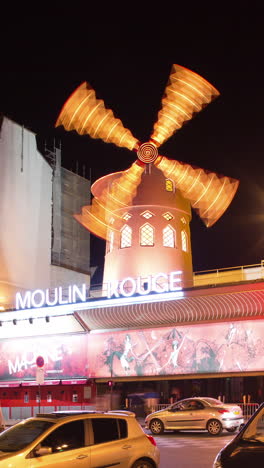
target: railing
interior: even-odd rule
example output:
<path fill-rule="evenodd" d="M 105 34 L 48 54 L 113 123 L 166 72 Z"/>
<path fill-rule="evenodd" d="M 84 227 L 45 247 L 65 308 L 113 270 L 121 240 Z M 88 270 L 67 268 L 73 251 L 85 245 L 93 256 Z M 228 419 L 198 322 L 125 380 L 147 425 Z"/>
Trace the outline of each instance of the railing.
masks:
<path fill-rule="evenodd" d="M 244 419 L 247 421 L 255 412 L 258 408 L 259 407 L 259 403 L 232 403 L 241 407 L 243 414 Z M 170 406 L 170 404 L 154 404 L 147 408 L 147 412 L 150 413 L 164 409 Z"/>
<path fill-rule="evenodd" d="M 237 403 L 237 405 L 241 407 L 243 414 L 245 420 L 248 420 L 255 412 L 258 408 L 259 407 L 259 403 Z"/>

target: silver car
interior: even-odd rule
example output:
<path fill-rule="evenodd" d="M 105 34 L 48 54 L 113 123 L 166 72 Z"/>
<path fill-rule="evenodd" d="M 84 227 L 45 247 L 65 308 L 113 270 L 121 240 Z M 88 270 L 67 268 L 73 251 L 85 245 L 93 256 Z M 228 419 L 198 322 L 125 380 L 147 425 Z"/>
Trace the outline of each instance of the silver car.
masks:
<path fill-rule="evenodd" d="M 242 411 L 239 405 L 231 404 L 225 404 L 219 400 L 208 397 L 195 397 L 181 400 L 176 403 L 169 406 L 165 409 L 149 414 L 145 420 L 145 425 L 153 434 L 157 435 L 162 433 L 166 430 L 206 430 L 213 436 L 219 435 L 224 428 L 229 432 L 234 432 L 239 429 L 244 422 Z"/>

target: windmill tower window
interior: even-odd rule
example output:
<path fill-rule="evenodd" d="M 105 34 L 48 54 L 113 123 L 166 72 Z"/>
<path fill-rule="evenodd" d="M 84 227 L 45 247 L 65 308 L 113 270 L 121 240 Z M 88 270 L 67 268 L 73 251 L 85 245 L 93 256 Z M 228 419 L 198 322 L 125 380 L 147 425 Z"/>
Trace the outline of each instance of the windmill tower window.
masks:
<path fill-rule="evenodd" d="M 174 218 L 172 214 L 168 212 L 167 212 L 162 215 L 167 221 L 169 221 Z"/>
<path fill-rule="evenodd" d="M 145 218 L 145 219 L 149 219 L 154 216 L 153 215 L 150 211 L 146 211 L 142 213 L 141 212 L 141 216 Z"/>
<path fill-rule="evenodd" d="M 188 242 L 187 235 L 185 231 L 181 231 L 181 236 L 182 246 L 182 250 L 185 252 L 189 251 L 188 250 Z"/>
<path fill-rule="evenodd" d="M 165 181 L 165 185 L 166 191 L 170 192 L 174 192 L 174 182 L 170 179 L 166 179 Z"/>
<path fill-rule="evenodd" d="M 140 229 L 140 245 L 143 246 L 154 246 L 154 228 L 149 223 L 145 223 Z"/>
<path fill-rule="evenodd" d="M 121 242 L 120 247 L 123 248 L 131 247 L 132 243 L 132 228 L 127 225 L 125 225 L 121 230 Z"/>
<path fill-rule="evenodd" d="M 172 227 L 168 225 L 163 230 L 163 246 L 168 247 L 174 248 L 175 246 L 175 231 Z"/>
<path fill-rule="evenodd" d="M 123 216 L 123 218 L 126 222 L 127 221 L 133 216 L 129 213 L 125 213 Z"/>

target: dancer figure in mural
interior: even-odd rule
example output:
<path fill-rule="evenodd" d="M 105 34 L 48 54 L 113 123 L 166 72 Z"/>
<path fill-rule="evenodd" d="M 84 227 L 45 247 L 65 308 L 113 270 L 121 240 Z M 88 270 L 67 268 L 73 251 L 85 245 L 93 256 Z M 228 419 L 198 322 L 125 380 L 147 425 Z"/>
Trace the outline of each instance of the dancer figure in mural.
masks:
<path fill-rule="evenodd" d="M 134 360 L 136 357 L 132 349 L 135 344 L 133 346 L 132 343 L 131 338 L 129 334 L 127 334 L 125 338 L 124 345 L 124 350 L 121 356 L 120 357 L 120 362 L 122 367 L 126 374 L 127 375 L 129 375 L 130 369 L 130 362 Z M 132 356 L 130 355 L 129 357 L 129 354 L 132 354 Z"/>
<path fill-rule="evenodd" d="M 219 363 L 216 357 L 217 351 L 217 346 L 214 342 L 206 340 L 199 340 L 196 344 L 196 348 L 195 369 L 199 372 L 217 372 L 219 369 Z"/>

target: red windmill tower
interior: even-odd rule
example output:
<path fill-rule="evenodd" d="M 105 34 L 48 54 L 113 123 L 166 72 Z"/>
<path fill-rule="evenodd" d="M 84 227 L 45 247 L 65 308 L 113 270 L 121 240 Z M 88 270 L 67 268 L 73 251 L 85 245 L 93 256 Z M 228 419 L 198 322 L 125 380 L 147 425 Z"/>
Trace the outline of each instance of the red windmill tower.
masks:
<path fill-rule="evenodd" d="M 103 282 L 120 281 L 127 277 L 140 279 L 140 285 L 144 291 L 144 286 L 150 287 L 149 278 L 162 272 L 181 271 L 181 287 L 191 287 L 193 283 L 192 256 L 190 230 L 191 208 L 197 212 L 207 227 L 212 226 L 223 214 L 233 199 L 239 183 L 236 179 L 224 176 L 159 155 L 158 148 L 198 112 L 219 95 L 218 91 L 209 83 L 197 74 L 179 65 L 173 65 L 163 98 L 161 108 L 151 136 L 148 142 L 142 144 L 124 127 L 119 119 L 115 118 L 111 110 L 105 108 L 103 101 L 96 98 L 95 92 L 87 82 L 82 83 L 69 98 L 63 107 L 55 125 L 63 125 L 67 131 L 73 130 L 134 151 L 138 159 L 126 170 L 107 175 L 97 180 L 92 186 L 91 190 L 94 197 L 90 206 L 83 206 L 81 214 L 76 214 L 75 218 L 93 234 L 107 240 Z"/>

